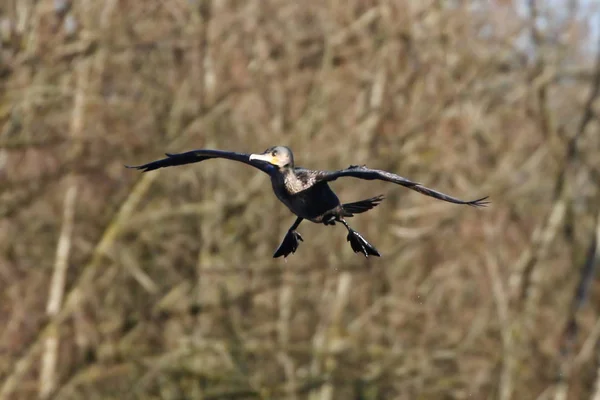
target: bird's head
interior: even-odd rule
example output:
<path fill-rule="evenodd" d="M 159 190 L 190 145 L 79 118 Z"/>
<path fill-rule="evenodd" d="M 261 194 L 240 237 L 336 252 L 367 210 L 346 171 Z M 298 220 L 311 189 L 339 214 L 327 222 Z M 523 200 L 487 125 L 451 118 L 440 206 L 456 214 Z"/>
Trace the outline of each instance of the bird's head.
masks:
<path fill-rule="evenodd" d="M 266 162 L 279 168 L 279 169 L 288 168 L 294 168 L 294 161 L 292 151 L 288 147 L 282 146 L 276 146 L 268 149 L 260 154 L 251 154 L 249 158 L 251 160 L 258 160 Z"/>

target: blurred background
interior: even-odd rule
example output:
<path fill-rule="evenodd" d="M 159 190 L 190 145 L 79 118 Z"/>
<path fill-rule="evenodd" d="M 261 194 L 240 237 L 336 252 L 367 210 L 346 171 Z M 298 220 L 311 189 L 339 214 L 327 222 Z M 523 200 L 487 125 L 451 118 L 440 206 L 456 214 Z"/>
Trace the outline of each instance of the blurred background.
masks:
<path fill-rule="evenodd" d="M 600 399 L 598 285 L 594 280 L 600 211 L 600 61 L 600 3 L 580 0 L 463 1 L 355 0 L 341 1 L 127 0 L 5 0 L 0 6 L 0 396 L 4 399 L 514 399 Z M 357 163 L 388 170 L 460 198 L 491 197 L 492 205 L 482 209 L 447 204 L 388 183 L 347 179 L 331 184 L 344 203 L 383 194 L 388 198 L 378 207 L 348 221 L 383 253 L 381 258 L 366 258 L 352 252 L 344 228 L 304 223 L 298 229 L 306 241 L 286 260 L 271 257 L 295 217 L 275 198 L 267 176 L 240 163 L 216 160 L 143 174 L 123 167 L 162 158 L 163 153 L 208 148 L 257 153 L 272 145 L 290 145 L 299 166 L 331 170 Z"/>

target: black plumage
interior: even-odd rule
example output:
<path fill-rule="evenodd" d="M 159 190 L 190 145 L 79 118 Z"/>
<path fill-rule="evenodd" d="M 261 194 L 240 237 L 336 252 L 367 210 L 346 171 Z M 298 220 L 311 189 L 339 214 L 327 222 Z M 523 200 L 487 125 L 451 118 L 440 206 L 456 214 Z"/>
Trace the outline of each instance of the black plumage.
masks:
<path fill-rule="evenodd" d="M 167 158 L 162 159 L 138 166 L 126 166 L 147 172 L 165 167 L 182 165 L 199 162 L 214 158 L 222 158 L 245 163 L 261 170 L 270 176 L 274 192 L 280 201 L 284 203 L 297 218 L 288 231 L 281 244 L 275 252 L 274 257 L 287 256 L 296 251 L 302 238 L 296 229 L 304 219 L 333 226 L 338 221 L 345 226 L 348 232 L 347 239 L 354 251 L 362 253 L 367 257 L 371 255 L 380 256 L 379 251 L 360 234 L 348 226 L 344 218 L 368 211 L 379 204 L 385 198 L 381 195 L 357 202 L 343 204 L 327 183 L 343 177 L 351 177 L 367 180 L 380 180 L 398 184 L 428 196 L 452 203 L 480 207 L 488 204 L 487 197 L 469 201 L 464 201 L 429 188 L 390 172 L 354 165 L 338 171 L 327 171 L 311 170 L 294 166 L 293 152 L 289 148 L 277 145 L 260 154 L 250 154 L 216 150 L 207 150 L 203 149 L 175 154 L 166 153 Z"/>

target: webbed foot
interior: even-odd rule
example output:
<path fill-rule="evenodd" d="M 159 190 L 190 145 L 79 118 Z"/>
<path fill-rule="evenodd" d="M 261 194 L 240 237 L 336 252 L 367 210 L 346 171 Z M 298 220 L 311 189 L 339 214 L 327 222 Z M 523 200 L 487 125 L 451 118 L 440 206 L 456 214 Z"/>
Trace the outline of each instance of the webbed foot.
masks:
<path fill-rule="evenodd" d="M 302 237 L 297 231 L 293 230 L 288 230 L 288 231 L 282 242 L 274 253 L 273 258 L 277 258 L 283 256 L 284 258 L 291 254 L 291 253 L 295 253 L 299 245 L 299 241 L 303 241 Z"/>
<path fill-rule="evenodd" d="M 354 252 L 357 253 L 362 253 L 367 259 L 369 255 L 380 257 L 380 254 L 376 248 L 372 245 L 361 235 L 357 232 L 353 230 L 349 229 L 348 232 L 347 241 L 349 241 Z"/>

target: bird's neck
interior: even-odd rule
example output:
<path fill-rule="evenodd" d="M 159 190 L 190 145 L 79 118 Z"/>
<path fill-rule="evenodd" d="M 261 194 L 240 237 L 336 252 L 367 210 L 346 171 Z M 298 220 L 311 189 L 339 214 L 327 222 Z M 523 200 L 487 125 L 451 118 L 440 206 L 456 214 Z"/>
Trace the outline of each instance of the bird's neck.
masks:
<path fill-rule="evenodd" d="M 293 194 L 303 190 L 303 186 L 301 181 L 293 169 L 288 167 L 279 169 L 279 173 L 273 179 L 273 185 L 276 190 L 282 190 L 289 194 Z"/>
<path fill-rule="evenodd" d="M 294 175 L 295 175 L 294 168 L 289 165 L 285 165 L 287 166 L 281 167 L 280 166 L 279 171 L 283 176 Z"/>

